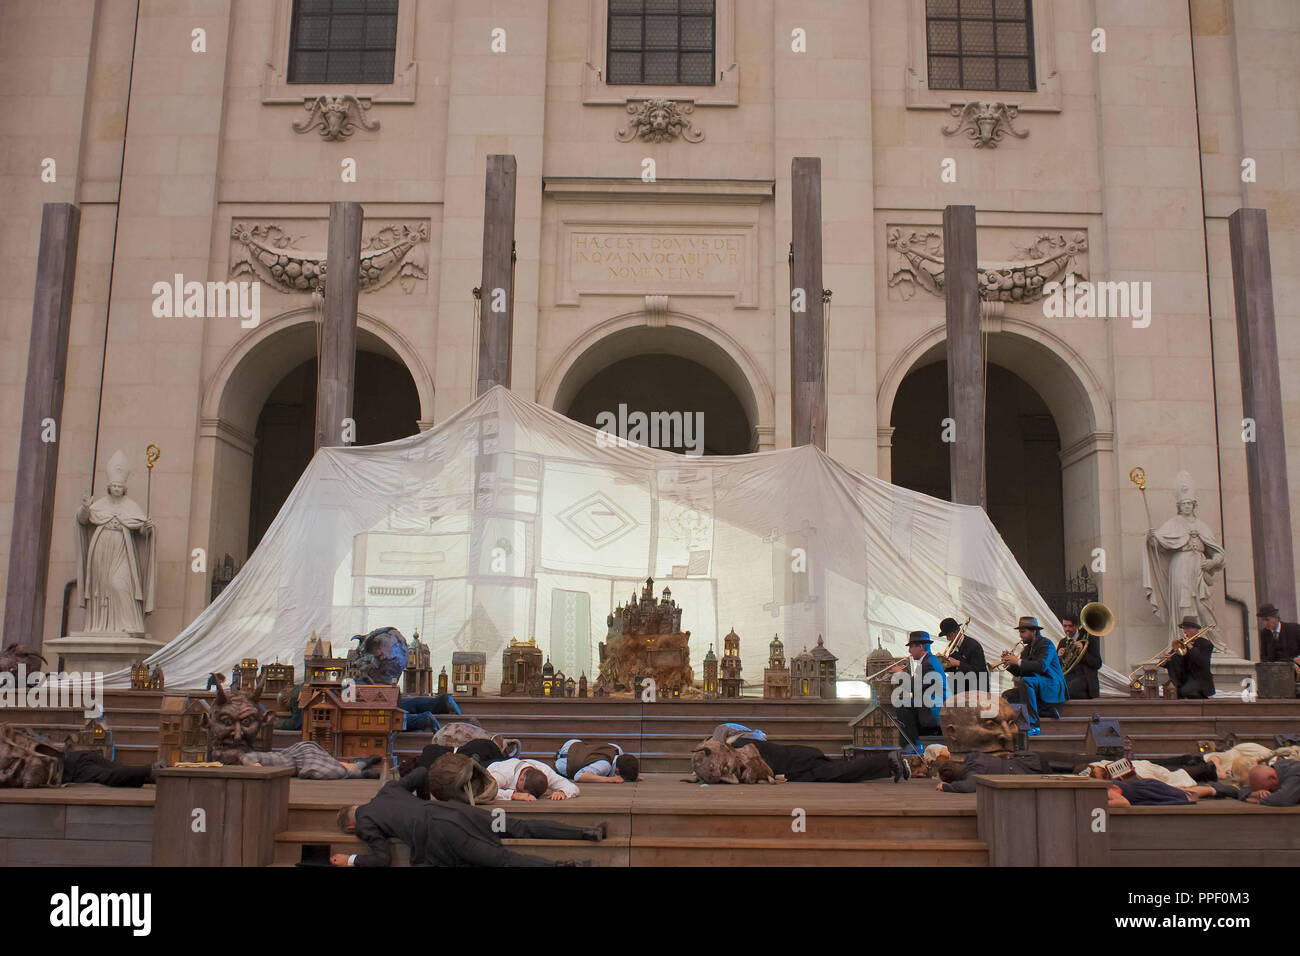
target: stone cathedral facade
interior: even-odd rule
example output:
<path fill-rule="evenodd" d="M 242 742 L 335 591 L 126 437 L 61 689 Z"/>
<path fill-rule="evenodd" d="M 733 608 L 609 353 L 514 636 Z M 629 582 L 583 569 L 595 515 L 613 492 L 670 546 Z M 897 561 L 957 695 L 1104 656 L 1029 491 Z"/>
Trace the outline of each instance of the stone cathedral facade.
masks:
<path fill-rule="evenodd" d="M 157 582 L 149 633 L 167 641 L 212 600 L 214 567 L 245 562 L 310 457 L 320 293 L 330 201 L 364 205 L 354 441 L 386 442 L 444 420 L 473 398 L 487 155 L 517 158 L 512 390 L 584 422 L 617 407 L 703 411 L 706 454 L 787 448 L 791 440 L 790 272 L 792 157 L 821 157 L 829 455 L 859 471 L 943 497 L 948 494 L 942 208 L 950 203 L 976 206 L 986 367 L 988 514 L 1043 595 L 1065 594 L 1080 568 L 1120 621 L 1106 660 L 1123 669 L 1164 644 L 1144 595 L 1141 562 L 1148 517 L 1128 472 L 1143 466 L 1155 526 L 1172 514 L 1176 473 L 1193 476 L 1200 514 L 1229 553 L 1214 590 L 1224 641 L 1239 655 L 1256 610 L 1227 216 L 1241 206 L 1267 210 L 1291 474 L 1300 467 L 1300 5 L 1233 0 L 396 0 L 150 0 L 134 3 L 77 1 L 0 6 L 5 121 L 0 232 L 8 276 L 0 291 L 0 573 L 7 569 L 42 202 L 76 203 L 82 210 L 43 639 L 77 630 L 83 611 L 63 586 L 76 578 L 73 515 L 118 448 L 131 464 L 130 491 L 157 526 Z M 258 282 L 257 318 L 212 313 L 211 283 Z M 1090 306 L 1058 310 L 1044 297 L 1051 283 L 1115 283 Z M 145 447 L 162 450 L 147 473 Z"/>

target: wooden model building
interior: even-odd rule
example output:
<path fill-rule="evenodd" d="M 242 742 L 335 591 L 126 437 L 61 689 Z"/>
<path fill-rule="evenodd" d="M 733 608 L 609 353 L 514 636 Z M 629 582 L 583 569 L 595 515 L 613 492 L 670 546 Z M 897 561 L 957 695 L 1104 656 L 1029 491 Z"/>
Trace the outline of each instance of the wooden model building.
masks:
<path fill-rule="evenodd" d="M 867 654 L 864 677 L 871 677 L 870 684 L 871 699 L 894 714 L 895 708 L 892 700 L 893 682 L 892 675 L 887 672 L 895 660 L 894 655 L 882 646 L 878 638 L 877 648 Z"/>
<path fill-rule="evenodd" d="M 167 696 L 161 702 L 159 713 L 159 743 L 156 759 L 168 766 L 173 766 L 181 760 L 182 726 L 182 718 L 189 701 L 187 697 Z"/>
<path fill-rule="evenodd" d="M 474 697 L 480 696 L 486 668 L 486 654 L 481 652 L 457 651 L 452 653 L 452 680 L 453 694 Z"/>
<path fill-rule="evenodd" d="M 520 642 L 513 638 L 503 653 L 502 678 L 500 696 L 541 696 L 541 685 L 543 662 L 543 653 L 536 645 L 536 641 L 533 637 L 527 642 Z"/>
<path fill-rule="evenodd" d="M 703 697 L 707 699 L 713 699 L 718 697 L 718 662 L 711 643 L 703 661 Z"/>
<path fill-rule="evenodd" d="M 561 692 L 557 692 L 555 670 L 548 656 L 542 669 L 541 684 L 541 696 L 548 697 L 561 696 Z"/>
<path fill-rule="evenodd" d="M 888 710 L 878 701 L 873 699 L 866 709 L 849 722 L 853 737 L 853 747 L 896 749 L 899 745 L 897 725 L 890 718 Z"/>
<path fill-rule="evenodd" d="M 791 696 L 790 687 L 790 672 L 785 659 L 783 643 L 775 633 L 773 639 L 769 645 L 769 658 L 768 667 L 764 669 L 764 683 L 763 694 L 764 698 L 781 699 L 787 699 Z"/>
<path fill-rule="evenodd" d="M 307 643 L 305 651 L 304 682 L 311 684 L 336 684 L 341 683 L 347 660 L 333 657 L 331 642 L 322 640 L 313 632 L 311 639 Z"/>
<path fill-rule="evenodd" d="M 200 698 L 193 698 L 187 701 L 180 718 L 180 739 L 179 762 L 204 762 L 207 758 L 208 735 L 207 728 L 209 709 L 207 702 Z"/>
<path fill-rule="evenodd" d="M 720 672 L 718 681 L 719 689 L 719 695 L 723 698 L 740 698 L 743 685 L 741 674 L 741 662 L 739 646 L 739 636 L 735 633 L 734 626 L 724 638 L 724 653 L 720 663 Z"/>
<path fill-rule="evenodd" d="M 584 671 L 582 671 L 578 683 L 577 692 L 577 696 L 584 699 L 588 697 L 588 682 Z"/>
<path fill-rule="evenodd" d="M 130 672 L 131 690 L 164 690 L 164 675 L 161 667 L 150 668 L 142 659 L 131 666 Z"/>
<path fill-rule="evenodd" d="M 408 662 L 403 674 L 404 695 L 413 696 L 431 696 L 433 692 L 432 672 L 430 648 L 420 640 L 418 631 L 415 631 L 408 649 Z M 445 687 L 438 692 L 445 692 Z"/>
<path fill-rule="evenodd" d="M 693 673 L 689 660 L 689 631 L 683 632 L 680 627 L 683 610 L 672 600 L 670 588 L 665 587 L 659 600 L 653 597 L 653 578 L 647 578 L 638 602 L 635 593 L 626 606 L 620 605 L 607 618 L 608 630 L 606 640 L 599 645 L 600 672 L 597 687 L 614 691 L 630 691 L 634 689 L 634 678 L 639 672 L 654 679 L 660 697 L 679 696 L 683 690 L 694 686 Z"/>
<path fill-rule="evenodd" d="M 797 698 L 812 698 L 835 699 L 837 695 L 836 682 L 836 658 L 824 645 L 823 637 L 819 634 L 817 644 L 811 652 L 805 650 L 791 661 L 791 696 Z"/>
<path fill-rule="evenodd" d="M 65 737 L 64 745 L 66 751 L 96 751 L 106 760 L 112 761 L 115 749 L 111 732 L 102 720 L 89 719 L 79 730 Z"/>
<path fill-rule="evenodd" d="M 277 700 L 280 694 L 294 685 L 295 670 L 293 664 L 281 664 L 277 658 L 276 662 L 263 665 L 258 678 L 262 687 L 262 700 L 273 701 Z"/>
<path fill-rule="evenodd" d="M 438 677 L 436 691 L 440 695 L 449 693 L 449 679 L 445 665 L 440 670 Z"/>
<path fill-rule="evenodd" d="M 374 756 L 391 757 L 392 734 L 403 726 L 403 711 L 398 707 L 399 689 L 394 685 L 358 685 L 353 686 L 354 699 L 345 700 L 341 688 L 323 687 L 316 689 L 303 709 L 302 739 L 314 741 L 337 759 Z"/>
<path fill-rule="evenodd" d="M 247 658 L 242 660 L 233 668 L 231 682 L 228 691 L 242 690 L 250 693 L 256 685 L 258 673 L 258 660 L 254 658 Z"/>

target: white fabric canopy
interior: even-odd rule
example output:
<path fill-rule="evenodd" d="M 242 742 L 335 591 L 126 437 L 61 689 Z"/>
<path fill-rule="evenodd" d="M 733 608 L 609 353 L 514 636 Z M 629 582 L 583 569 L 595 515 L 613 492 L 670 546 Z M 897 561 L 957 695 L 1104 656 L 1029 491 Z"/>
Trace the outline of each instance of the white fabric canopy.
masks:
<path fill-rule="evenodd" d="M 935 630 L 941 617 L 972 618 L 967 632 L 983 644 L 991 662 L 1014 643 L 1017 616 L 1034 615 L 1056 641 L 1060 626 L 980 507 L 950 504 L 852 471 L 812 446 L 740 456 L 695 458 L 633 445 L 618 447 L 608 436 L 497 387 L 425 433 L 377 446 L 323 448 L 317 452 L 256 550 L 233 581 L 181 634 L 148 659 L 164 669 L 168 687 L 201 688 L 212 671 L 228 672 L 244 657 L 293 663 L 301 676 L 305 644 L 314 630 L 343 657 L 353 636 L 390 624 L 430 645 L 435 672 L 459 649 L 487 653 L 486 694 L 497 693 L 503 649 L 511 639 L 534 637 L 559 671 L 594 681 L 608 614 L 653 578 L 656 598 L 668 586 L 682 613 L 698 680 L 710 643 L 721 654 L 721 637 L 732 628 L 739 634 L 745 683 L 760 686 L 771 639 L 779 633 L 789 660 L 823 634 L 843 680 L 863 677 L 865 657 L 878 643 L 902 657 L 908 630 Z M 1122 691 L 1123 677 L 1107 667 L 1102 687 Z M 128 686 L 128 670 L 107 675 L 106 686 Z"/>

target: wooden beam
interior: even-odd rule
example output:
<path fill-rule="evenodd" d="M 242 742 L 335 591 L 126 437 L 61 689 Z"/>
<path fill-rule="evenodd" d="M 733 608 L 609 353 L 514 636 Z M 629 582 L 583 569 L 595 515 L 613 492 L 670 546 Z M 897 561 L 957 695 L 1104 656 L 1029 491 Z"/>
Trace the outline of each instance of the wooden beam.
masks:
<path fill-rule="evenodd" d="M 1256 604 L 1274 603 L 1285 621 L 1296 620 L 1297 605 L 1285 439 L 1267 222 L 1264 209 L 1240 208 L 1228 217 L 1244 418 L 1254 420 L 1254 440 L 1245 442 Z"/>
<path fill-rule="evenodd" d="M 480 312 L 480 330 L 476 397 L 497 385 L 510 386 L 514 295 L 513 272 L 517 165 L 514 155 L 495 154 L 487 156 Z"/>
<path fill-rule="evenodd" d="M 3 643 L 39 650 L 42 646 L 45 608 L 66 373 L 71 313 L 81 212 L 74 204 L 46 202 L 43 207 L 19 449 L 6 594 Z"/>
<path fill-rule="evenodd" d="M 331 202 L 330 207 L 324 311 L 318 371 L 315 448 L 343 445 L 344 420 L 352 418 L 355 371 L 356 329 L 360 276 L 361 237 L 363 214 L 362 206 L 355 202 Z"/>
<path fill-rule="evenodd" d="M 956 503 L 985 506 L 984 439 L 985 435 L 984 370 L 981 341 L 975 206 L 945 206 L 943 217 L 944 277 L 946 311 L 949 415 L 953 422 L 953 441 L 949 442 L 950 460 L 951 500 Z"/>
<path fill-rule="evenodd" d="M 792 228 L 791 273 L 791 307 L 792 445 L 812 444 L 826 450 L 827 405 L 825 370 L 825 346 L 821 202 L 821 161 L 819 157 L 793 157 L 791 176 Z"/>

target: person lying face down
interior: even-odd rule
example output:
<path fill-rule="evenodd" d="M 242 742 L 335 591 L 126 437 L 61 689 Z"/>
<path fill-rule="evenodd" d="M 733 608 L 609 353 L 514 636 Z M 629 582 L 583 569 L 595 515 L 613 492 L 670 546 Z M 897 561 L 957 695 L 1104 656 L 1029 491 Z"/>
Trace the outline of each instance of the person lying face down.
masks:
<path fill-rule="evenodd" d="M 1247 783 L 1241 799 L 1264 806 L 1300 806 L 1300 761 L 1280 759 L 1271 766 L 1261 764 L 1254 767 L 1249 771 Z"/>
<path fill-rule="evenodd" d="M 410 846 L 412 865 L 455 866 L 533 866 L 590 865 L 575 861 L 560 863 L 517 853 L 502 847 L 501 837 L 540 839 L 589 840 L 597 843 L 607 835 L 606 823 L 582 828 L 541 820 L 529 821 L 526 814 L 507 814 L 504 833 L 499 833 L 492 812 L 463 803 L 428 799 L 429 771 L 421 766 L 398 781 L 388 782 L 369 804 L 346 806 L 339 811 L 338 826 L 344 833 L 354 833 L 368 849 L 358 854 L 333 854 L 329 861 L 336 866 L 388 866 L 391 859 L 389 840 L 394 838 Z"/>
<path fill-rule="evenodd" d="M 489 764 L 486 768 L 499 785 L 497 800 L 510 800 L 533 801 L 543 797 L 552 800 L 561 800 L 579 796 L 580 790 L 576 784 L 566 779 L 544 763 L 532 759 L 512 758 Z"/>
<path fill-rule="evenodd" d="M 611 742 L 589 741 L 574 738 L 565 742 L 556 754 L 555 763 L 556 770 L 566 778 L 587 783 L 611 783 L 636 782 L 639 777 L 639 760 L 635 755 L 625 754 L 620 746 Z"/>

